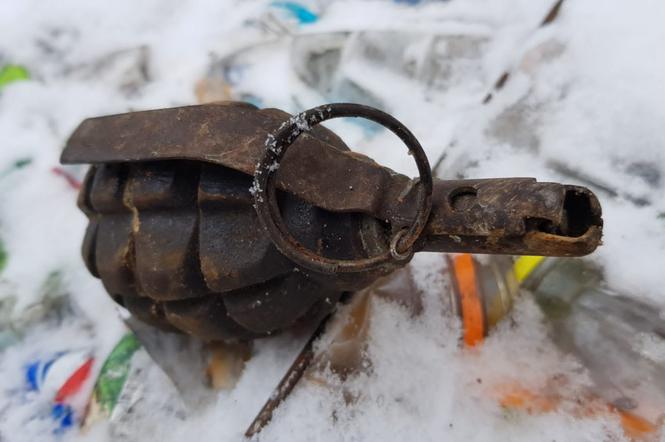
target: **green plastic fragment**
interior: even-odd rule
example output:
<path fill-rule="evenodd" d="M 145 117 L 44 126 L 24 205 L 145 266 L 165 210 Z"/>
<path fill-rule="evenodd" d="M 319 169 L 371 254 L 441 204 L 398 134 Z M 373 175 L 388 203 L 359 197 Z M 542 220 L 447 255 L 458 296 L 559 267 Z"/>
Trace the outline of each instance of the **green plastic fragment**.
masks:
<path fill-rule="evenodd" d="M 5 249 L 4 244 L 0 238 L 0 273 L 1 273 L 6 265 L 7 261 L 7 253 Z"/>
<path fill-rule="evenodd" d="M 133 333 L 128 333 L 121 339 L 108 356 L 102 367 L 94 389 L 94 398 L 101 409 L 106 415 L 110 415 L 113 410 L 124 387 L 129 372 L 131 359 L 135 352 L 139 349 L 141 345 Z"/>
<path fill-rule="evenodd" d="M 0 70 L 0 90 L 7 85 L 19 81 L 30 80 L 30 75 L 28 69 L 22 66 L 9 64 L 4 66 Z"/>
<path fill-rule="evenodd" d="M 1 171 L 0 172 L 0 179 L 2 179 L 9 175 L 13 172 L 20 169 L 24 168 L 32 163 L 32 158 L 22 158 L 17 160 L 12 164 L 8 167 Z"/>
<path fill-rule="evenodd" d="M 14 168 L 19 169 L 20 169 L 32 163 L 32 159 L 30 158 L 24 158 L 17 160 L 14 164 Z"/>

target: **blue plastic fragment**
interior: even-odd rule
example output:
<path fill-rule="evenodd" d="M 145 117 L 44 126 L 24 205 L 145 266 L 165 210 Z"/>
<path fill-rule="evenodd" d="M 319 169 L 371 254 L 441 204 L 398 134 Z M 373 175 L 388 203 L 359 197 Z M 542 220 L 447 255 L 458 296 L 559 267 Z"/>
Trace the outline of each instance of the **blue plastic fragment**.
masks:
<path fill-rule="evenodd" d="M 304 6 L 296 2 L 279 1 L 271 3 L 271 6 L 283 9 L 290 13 L 293 17 L 297 19 L 300 24 L 310 24 L 315 22 L 318 20 L 318 16 Z"/>
<path fill-rule="evenodd" d="M 39 387 L 40 361 L 28 365 L 26 368 L 26 380 L 28 384 L 30 390 L 37 391 Z"/>
<path fill-rule="evenodd" d="M 59 433 L 73 426 L 74 422 L 73 409 L 68 405 L 60 403 L 55 403 L 52 408 L 51 413 L 52 418 L 58 423 L 58 427 L 55 429 L 55 433 Z"/>
<path fill-rule="evenodd" d="M 25 375 L 29 390 L 34 391 L 39 391 L 46 377 L 49 370 L 56 360 L 67 352 L 59 352 L 45 362 L 41 360 L 28 364 L 25 368 Z"/>

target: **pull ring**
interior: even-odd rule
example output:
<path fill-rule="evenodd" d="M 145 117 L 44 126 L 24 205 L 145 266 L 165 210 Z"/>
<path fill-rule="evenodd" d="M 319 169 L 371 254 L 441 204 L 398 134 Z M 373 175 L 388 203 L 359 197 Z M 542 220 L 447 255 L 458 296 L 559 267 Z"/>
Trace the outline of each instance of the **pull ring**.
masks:
<path fill-rule="evenodd" d="M 430 166 L 425 153 L 415 136 L 400 122 L 389 114 L 368 106 L 350 103 L 337 103 L 316 107 L 298 114 L 282 124 L 274 134 L 270 134 L 266 141 L 266 150 L 255 171 L 252 189 L 256 211 L 260 222 L 268 232 L 273 242 L 280 252 L 296 263 L 307 269 L 327 274 L 359 272 L 376 269 L 387 263 L 409 259 L 413 253 L 413 246 L 423 231 L 431 211 L 433 183 Z M 275 172 L 287 150 L 303 132 L 307 132 L 323 121 L 341 117 L 360 117 L 378 123 L 397 135 L 408 148 L 416 163 L 420 178 L 415 185 L 419 187 L 416 217 L 410 227 L 396 232 L 390 243 L 390 250 L 372 257 L 355 260 L 344 260 L 328 258 L 317 254 L 300 244 L 290 233 L 281 217 L 276 197 L 275 182 Z"/>

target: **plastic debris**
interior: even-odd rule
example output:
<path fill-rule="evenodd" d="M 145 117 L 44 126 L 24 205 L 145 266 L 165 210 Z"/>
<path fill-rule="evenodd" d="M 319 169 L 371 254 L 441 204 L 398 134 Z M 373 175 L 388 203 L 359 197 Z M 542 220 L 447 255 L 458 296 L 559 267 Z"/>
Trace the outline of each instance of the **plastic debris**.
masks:
<path fill-rule="evenodd" d="M 22 158 L 13 162 L 11 165 L 0 172 L 0 181 L 14 172 L 21 169 L 31 164 L 33 159 L 29 158 Z"/>
<path fill-rule="evenodd" d="M 30 74 L 27 68 L 20 65 L 9 64 L 0 68 L 0 90 L 1 90 L 8 85 L 15 82 L 29 80 L 30 78 Z"/>
<path fill-rule="evenodd" d="M 461 254 L 448 257 L 454 290 L 450 291 L 450 310 L 462 320 L 462 337 L 464 344 L 468 347 L 473 347 L 481 343 L 489 333 L 511 310 L 515 300 L 520 294 L 518 282 L 520 274 L 514 270 L 511 257 L 503 256 L 494 256 L 481 262 L 469 254 Z"/>
<path fill-rule="evenodd" d="M 25 330 L 35 324 L 52 320 L 56 324 L 61 323 L 64 318 L 71 314 L 72 310 L 69 300 L 69 296 L 63 284 L 63 276 L 61 271 L 56 270 L 49 273 L 39 289 L 39 293 L 35 301 L 26 305 L 18 302 L 11 284 L 2 284 L 0 295 L 0 350 L 20 340 Z"/>
<path fill-rule="evenodd" d="M 296 73 L 303 82 L 323 96 L 325 100 L 355 102 L 390 110 L 392 101 L 378 85 L 375 75 L 367 75 L 367 72 L 375 72 L 394 84 L 399 84 L 403 91 L 410 91 L 414 94 L 426 94 L 432 99 L 451 88 L 478 87 L 482 82 L 481 60 L 487 46 L 488 38 L 484 33 L 476 31 L 467 35 L 462 32 L 458 33 L 406 32 L 394 30 L 379 30 L 354 33 L 340 32 L 295 37 L 291 49 L 291 62 Z"/>
<path fill-rule="evenodd" d="M 81 181 L 76 178 L 71 174 L 61 167 L 55 167 L 51 168 L 51 172 L 57 176 L 62 177 L 73 190 L 80 190 L 82 185 Z"/>
<path fill-rule="evenodd" d="M 310 24 L 314 23 L 318 20 L 318 16 L 313 12 L 305 6 L 301 4 L 296 2 L 284 1 L 271 2 L 271 6 L 275 8 L 282 9 L 287 12 L 288 12 L 290 16 L 297 20 L 301 24 Z"/>
<path fill-rule="evenodd" d="M 0 237 L 0 274 L 3 271 L 7 263 L 8 256 L 5 247 L 4 243 Z"/>
<path fill-rule="evenodd" d="M 513 301 L 520 293 L 518 283 L 531 293 L 542 310 L 548 323 L 552 339 L 561 350 L 579 360 L 588 371 L 593 383 L 587 390 L 580 393 L 586 400 L 577 402 L 577 413 L 587 415 L 618 414 L 627 437 L 640 439 L 656 437 L 665 422 L 665 321 L 654 307 L 630 297 L 613 292 L 604 285 L 602 271 L 584 259 L 557 259 L 534 256 L 525 256 L 515 259 L 513 265 L 508 266 L 504 257 L 492 257 L 481 261 L 470 255 L 458 255 L 452 259 L 458 310 L 461 314 L 465 346 L 472 347 L 481 342 L 488 333 L 482 326 L 491 326 L 510 312 Z M 505 407 L 535 413 L 551 412 L 577 400 L 568 397 L 566 380 L 562 380 L 540 391 L 534 391 L 518 384 L 508 383 L 496 386 L 496 399 Z"/>
<path fill-rule="evenodd" d="M 97 421 L 110 417 L 117 404 L 119 398 L 126 381 L 130 368 L 131 359 L 135 352 L 140 348 L 140 344 L 133 334 L 126 334 L 118 343 L 111 352 L 103 364 L 95 384 L 92 397 L 89 405 L 89 409 L 84 422 L 84 426 L 88 426 Z"/>
<path fill-rule="evenodd" d="M 82 425 L 82 431 L 87 432 L 96 424 L 103 422 L 108 424 L 108 433 L 112 440 L 131 441 L 143 440 L 143 436 L 132 432 L 133 425 L 139 425 L 156 430 L 165 415 L 170 419 L 186 420 L 189 408 L 174 381 L 163 369 L 168 367 L 156 361 L 134 332 L 128 332 L 119 340 L 102 365 L 93 390 Z M 158 349 L 159 343 L 151 342 L 152 351 L 165 355 L 169 353 L 169 337 L 163 334 L 162 348 Z M 188 359 L 180 359 L 180 366 L 192 369 Z M 155 419 L 155 410 L 160 410 L 160 419 Z M 198 379 L 203 379 L 201 371 Z M 200 390 L 193 389 L 197 394 Z"/>
<path fill-rule="evenodd" d="M 55 432 L 60 433 L 74 426 L 81 416 L 85 402 L 80 395 L 85 393 L 84 386 L 89 378 L 94 360 L 89 351 L 82 350 L 80 351 L 64 351 L 44 359 L 39 359 L 28 364 L 25 370 L 26 383 L 29 390 L 38 393 L 38 398 L 45 399 L 51 403 L 50 418 L 56 422 Z M 35 416 L 37 420 L 44 416 Z"/>
<path fill-rule="evenodd" d="M 532 293 L 551 325 L 551 336 L 555 343 L 563 350 L 576 356 L 588 370 L 593 381 L 592 392 L 607 403 L 610 408 L 620 414 L 627 433 L 632 436 L 643 426 L 650 428 L 650 433 L 656 432 L 665 422 L 665 320 L 659 313 L 659 309 L 636 298 L 617 293 L 605 286 L 602 271 L 587 261 L 576 259 L 549 259 L 524 257 L 517 260 L 517 265 L 530 259 L 538 262 L 524 279 L 522 285 Z M 640 421 L 640 425 L 629 425 Z"/>

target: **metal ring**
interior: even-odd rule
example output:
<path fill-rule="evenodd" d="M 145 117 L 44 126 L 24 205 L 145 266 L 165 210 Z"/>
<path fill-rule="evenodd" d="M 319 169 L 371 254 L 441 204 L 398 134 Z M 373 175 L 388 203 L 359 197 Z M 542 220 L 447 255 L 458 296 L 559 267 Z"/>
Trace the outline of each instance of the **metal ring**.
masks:
<path fill-rule="evenodd" d="M 432 205 L 431 197 L 433 188 L 431 170 L 425 153 L 415 136 L 400 122 L 389 114 L 371 107 L 353 103 L 338 103 L 320 106 L 298 114 L 282 124 L 274 134 L 270 134 L 266 141 L 266 150 L 255 171 L 252 191 L 256 210 L 259 220 L 280 252 L 304 268 L 323 273 L 358 272 L 375 269 L 392 261 L 403 261 L 412 255 L 414 244 L 422 232 L 429 217 Z M 372 257 L 355 260 L 342 260 L 323 257 L 306 248 L 291 235 L 281 217 L 277 203 L 274 181 L 275 173 L 286 151 L 302 133 L 308 131 L 323 121 L 342 117 L 361 117 L 375 122 L 387 128 L 403 141 L 413 156 L 418 168 L 420 178 L 416 184 L 419 188 L 417 214 L 411 226 L 396 233 L 391 242 L 390 250 Z"/>
<path fill-rule="evenodd" d="M 402 229 L 395 234 L 391 240 L 390 245 L 390 253 L 394 260 L 399 261 L 404 261 L 408 259 L 412 256 L 414 248 L 410 247 L 403 252 L 399 252 L 398 249 L 400 240 L 408 233 L 407 229 Z"/>

